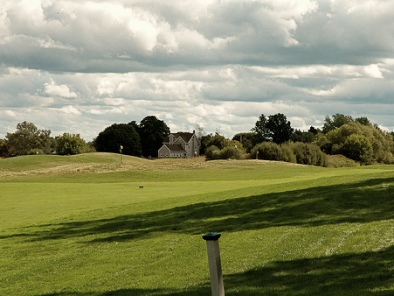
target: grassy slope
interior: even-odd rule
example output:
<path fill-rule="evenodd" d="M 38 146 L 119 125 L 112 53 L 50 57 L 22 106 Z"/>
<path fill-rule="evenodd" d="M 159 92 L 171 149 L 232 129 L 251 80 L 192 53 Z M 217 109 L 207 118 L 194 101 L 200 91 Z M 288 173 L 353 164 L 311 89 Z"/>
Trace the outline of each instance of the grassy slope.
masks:
<path fill-rule="evenodd" d="M 199 160 L 151 160 L 123 157 L 121 165 L 119 155 L 105 154 L 89 154 L 72 157 L 22 157 L 0 161 L 0 295 L 209 295 L 209 287 L 205 245 L 200 236 L 210 231 L 222 232 L 220 242 L 226 295 L 390 295 L 394 292 L 393 264 L 394 246 L 393 234 L 394 186 L 394 166 L 376 166 L 340 169 L 331 169 L 254 161 L 229 161 L 207 162 Z"/>

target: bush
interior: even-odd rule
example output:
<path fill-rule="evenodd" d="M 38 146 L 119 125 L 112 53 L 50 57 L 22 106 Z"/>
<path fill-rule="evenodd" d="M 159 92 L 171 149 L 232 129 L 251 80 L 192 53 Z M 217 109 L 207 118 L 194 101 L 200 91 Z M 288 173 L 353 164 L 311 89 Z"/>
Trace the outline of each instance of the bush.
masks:
<path fill-rule="evenodd" d="M 326 166 L 329 167 L 337 168 L 342 167 L 355 167 L 360 165 L 360 164 L 342 155 L 338 154 L 339 155 L 326 155 Z"/>
<path fill-rule="evenodd" d="M 245 151 L 240 142 L 232 140 L 226 140 L 226 146 L 224 146 L 221 150 L 218 146 L 214 145 L 211 145 L 207 148 L 205 152 L 206 160 L 227 159 L 243 159 L 247 156 L 246 155 Z"/>
<path fill-rule="evenodd" d="M 242 150 L 235 146 L 228 146 L 220 150 L 220 159 L 241 159 L 245 158 L 245 154 Z"/>
<path fill-rule="evenodd" d="M 285 145 L 279 145 L 275 143 L 271 142 L 264 142 L 257 145 L 252 149 L 250 157 L 255 158 L 267 160 L 281 161 L 290 162 L 296 162 L 296 159 L 294 154 L 291 149 Z"/>
<path fill-rule="evenodd" d="M 294 154 L 296 158 L 296 162 L 299 164 L 312 165 L 321 166 L 325 166 L 326 164 L 326 156 L 320 149 L 316 144 L 296 142 L 297 143 L 287 143 L 288 147 L 291 149 Z"/>
<path fill-rule="evenodd" d="M 62 155 L 74 155 L 86 152 L 88 150 L 86 142 L 81 138 L 79 134 L 74 134 L 64 133 L 62 136 L 56 137 L 56 150 L 57 154 Z"/>
<path fill-rule="evenodd" d="M 220 159 L 220 150 L 217 146 L 213 145 L 207 148 L 205 152 L 206 160 L 211 160 Z"/>
<path fill-rule="evenodd" d="M 394 151 L 394 143 L 391 135 L 380 130 L 379 127 L 370 125 L 364 125 L 358 122 L 350 122 L 339 127 L 329 132 L 323 137 L 321 136 L 316 139 L 316 141 L 323 151 L 329 154 L 342 154 L 350 158 L 363 164 L 369 164 L 374 162 L 383 163 L 393 163 L 394 159 L 393 155 Z"/>
<path fill-rule="evenodd" d="M 373 150 L 372 145 L 368 138 L 362 135 L 357 134 L 353 134 L 348 137 L 343 145 L 342 150 L 342 154 L 347 157 L 353 160 L 358 161 L 362 164 L 371 164 L 373 161 Z"/>

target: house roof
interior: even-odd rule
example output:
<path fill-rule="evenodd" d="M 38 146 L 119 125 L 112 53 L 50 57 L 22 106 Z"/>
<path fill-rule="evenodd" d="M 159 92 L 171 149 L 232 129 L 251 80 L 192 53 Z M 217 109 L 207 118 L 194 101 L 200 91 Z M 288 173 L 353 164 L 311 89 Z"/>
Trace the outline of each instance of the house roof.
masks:
<path fill-rule="evenodd" d="M 176 140 L 177 138 L 180 137 L 187 143 L 188 143 L 194 134 L 195 133 L 185 132 L 179 132 L 177 133 L 172 133 L 164 138 L 163 142 L 169 142 L 169 136 L 171 135 L 175 137 Z"/>
<path fill-rule="evenodd" d="M 174 145 L 166 144 L 163 146 L 165 146 L 172 152 L 185 152 L 185 150 L 179 145 Z"/>
<path fill-rule="evenodd" d="M 193 133 L 187 132 L 179 132 L 175 134 L 174 133 L 175 137 L 181 137 L 185 142 L 189 142 L 193 135 Z"/>

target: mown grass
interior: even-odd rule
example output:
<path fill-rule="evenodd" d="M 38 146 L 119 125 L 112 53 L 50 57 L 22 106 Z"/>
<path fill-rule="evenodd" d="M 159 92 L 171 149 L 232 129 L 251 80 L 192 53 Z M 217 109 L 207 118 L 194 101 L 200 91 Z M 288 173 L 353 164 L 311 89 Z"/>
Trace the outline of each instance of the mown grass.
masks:
<path fill-rule="evenodd" d="M 51 166 L 32 157 L 9 160 L 4 167 L 1 159 L 0 169 L 4 174 L 0 182 L 0 295 L 210 295 L 210 290 L 205 243 L 200 236 L 211 231 L 221 232 L 220 243 L 226 295 L 392 295 L 394 291 L 394 216 L 394 166 L 376 166 L 333 169 L 251 161 L 227 161 L 209 162 L 186 160 L 171 162 L 145 160 L 125 157 L 120 165 L 118 155 L 91 154 L 73 158 L 51 158 Z"/>

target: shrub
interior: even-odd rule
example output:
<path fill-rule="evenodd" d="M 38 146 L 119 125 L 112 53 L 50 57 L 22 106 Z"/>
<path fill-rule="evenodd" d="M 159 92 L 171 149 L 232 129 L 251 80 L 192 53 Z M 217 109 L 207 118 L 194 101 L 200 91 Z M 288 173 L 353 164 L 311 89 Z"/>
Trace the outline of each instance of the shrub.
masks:
<path fill-rule="evenodd" d="M 235 146 L 228 146 L 220 150 L 220 159 L 241 159 L 245 158 L 245 154 L 242 150 Z"/>
<path fill-rule="evenodd" d="M 220 157 L 220 150 L 217 146 L 213 145 L 207 148 L 205 152 L 206 160 L 212 160 L 219 159 Z"/>
<path fill-rule="evenodd" d="M 342 167 L 355 167 L 360 165 L 360 164 L 348 158 L 343 155 L 337 154 L 339 155 L 326 155 L 326 166 L 329 167 L 337 168 Z"/>
<path fill-rule="evenodd" d="M 207 148 L 205 152 L 206 160 L 225 159 L 242 159 L 246 157 L 246 155 L 245 151 L 240 142 L 232 140 L 227 140 L 226 142 L 226 146 L 225 146 L 221 149 L 217 146 L 216 145 L 212 145 Z"/>
<path fill-rule="evenodd" d="M 350 122 L 339 127 L 329 132 L 323 137 L 318 137 L 316 141 L 323 151 L 329 154 L 342 154 L 363 164 L 369 164 L 374 162 L 383 163 L 394 163 L 394 143 L 391 135 L 382 131 L 375 125 L 365 125 L 358 122 Z"/>
<path fill-rule="evenodd" d="M 296 158 L 291 149 L 285 145 L 279 145 L 275 143 L 271 142 L 264 142 L 257 145 L 252 149 L 250 157 L 253 158 L 257 158 L 266 160 L 270 160 L 290 162 L 296 162 Z"/>
<path fill-rule="evenodd" d="M 60 155 L 73 155 L 83 153 L 87 151 L 87 145 L 85 141 L 81 138 L 79 134 L 74 134 L 64 133 L 62 136 L 56 137 L 56 152 Z"/>
<path fill-rule="evenodd" d="M 343 145 L 342 150 L 342 154 L 347 157 L 356 161 L 358 161 L 362 164 L 371 164 L 373 161 L 373 150 L 372 145 L 368 138 L 362 135 L 357 134 L 353 134 L 348 137 Z"/>
<path fill-rule="evenodd" d="M 295 143 L 290 143 L 286 144 L 293 152 L 296 158 L 296 162 L 299 164 L 314 165 L 321 166 L 325 166 L 326 164 L 326 156 L 320 149 L 316 144 L 297 142 Z"/>

